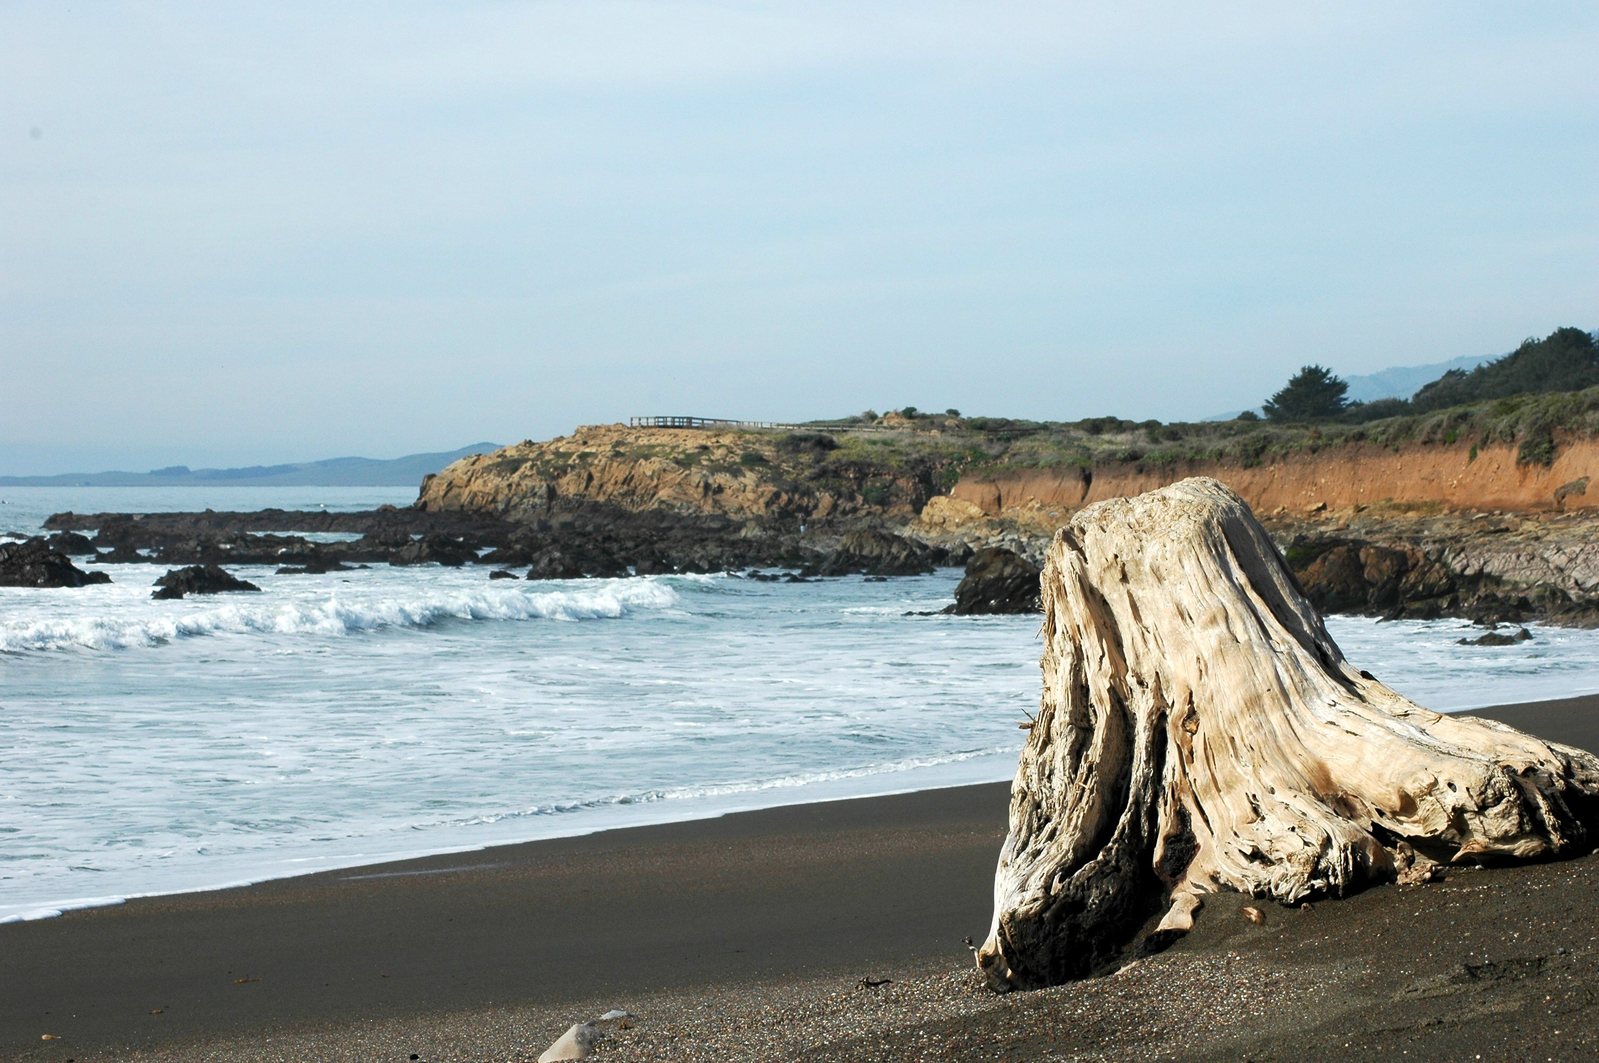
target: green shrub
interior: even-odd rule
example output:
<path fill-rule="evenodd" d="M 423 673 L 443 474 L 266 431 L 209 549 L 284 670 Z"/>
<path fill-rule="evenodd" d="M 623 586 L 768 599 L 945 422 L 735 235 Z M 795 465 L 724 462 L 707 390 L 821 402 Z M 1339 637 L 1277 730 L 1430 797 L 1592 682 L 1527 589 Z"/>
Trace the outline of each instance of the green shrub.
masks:
<path fill-rule="evenodd" d="M 1417 391 L 1412 401 L 1417 409 L 1424 411 L 1532 393 L 1570 392 L 1599 386 L 1599 346 L 1591 335 L 1581 329 L 1567 327 L 1556 330 L 1542 340 L 1530 336 L 1513 352 L 1469 371 L 1453 370 Z"/>
<path fill-rule="evenodd" d="M 1534 424 L 1522 440 L 1517 455 L 1517 464 L 1551 466 L 1556 456 L 1556 446 L 1551 428 L 1546 424 Z"/>

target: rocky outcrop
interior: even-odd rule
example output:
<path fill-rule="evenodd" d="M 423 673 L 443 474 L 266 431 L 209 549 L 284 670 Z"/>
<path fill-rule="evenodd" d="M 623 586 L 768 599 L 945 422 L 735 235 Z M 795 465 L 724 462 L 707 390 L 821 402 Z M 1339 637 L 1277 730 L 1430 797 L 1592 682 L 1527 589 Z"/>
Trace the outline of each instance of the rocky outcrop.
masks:
<path fill-rule="evenodd" d="M 946 495 L 938 495 L 928 500 L 918 517 L 920 524 L 930 532 L 964 532 L 984 524 L 1003 513 L 1003 507 L 996 505 L 994 512 L 990 513 L 966 498 L 957 498 Z"/>
<path fill-rule="evenodd" d="M 1270 525 L 1295 574 L 1319 609 L 1402 618 L 1463 617 L 1485 622 L 1539 619 L 1584 626 L 1599 623 L 1599 513 L 1590 511 L 1532 516 L 1507 514 L 1399 513 L 1375 509 L 1347 514 L 1329 514 Z"/>
<path fill-rule="evenodd" d="M 908 520 L 936 493 L 936 465 L 911 458 L 893 465 L 853 457 L 826 433 L 731 432 L 702 429 L 637 429 L 616 425 L 579 427 L 572 435 L 541 443 L 529 441 L 457 462 L 424 481 L 416 506 L 425 511 L 493 514 L 521 521 L 546 517 L 570 505 L 602 504 L 631 511 L 654 511 L 764 519 L 794 526 L 862 514 Z"/>
<path fill-rule="evenodd" d="M 50 588 L 74 588 L 111 582 L 110 577 L 104 572 L 86 572 L 76 567 L 67 556 L 42 539 L 33 538 L 18 542 L 0 543 L 0 586 Z"/>
<path fill-rule="evenodd" d="M 1532 641 L 1534 636 L 1524 627 L 1520 627 L 1512 635 L 1496 630 L 1492 630 L 1476 638 L 1463 638 L 1456 641 L 1461 645 L 1491 647 L 1501 647 L 1515 645 L 1522 642 Z"/>
<path fill-rule="evenodd" d="M 327 514 L 276 511 L 263 519 L 254 514 L 176 513 L 141 515 L 57 515 L 52 522 L 100 528 L 92 544 L 104 550 L 97 560 L 115 563 L 159 563 L 169 565 L 269 564 L 288 573 L 336 571 L 361 564 L 483 564 L 498 568 L 532 566 L 535 577 L 576 578 L 580 576 L 729 571 L 764 565 L 799 567 L 819 564 L 837 545 L 839 533 L 806 533 L 785 521 L 738 520 L 724 515 L 629 510 L 616 506 L 572 501 L 546 515 L 519 522 L 473 514 L 433 513 L 388 507 L 362 513 L 338 514 L 338 530 L 364 533 L 355 541 L 313 542 L 300 535 L 243 531 L 259 524 L 279 530 L 323 527 Z"/>
<path fill-rule="evenodd" d="M 1289 547 L 1288 555 L 1304 590 L 1319 609 L 1332 612 L 1375 613 L 1392 617 L 1429 614 L 1436 616 L 1460 608 L 1459 585 L 1454 573 L 1438 558 L 1410 546 L 1387 546 L 1365 542 L 1332 539 L 1319 541 L 1299 541 Z"/>
<path fill-rule="evenodd" d="M 71 556 L 91 556 L 96 552 L 93 541 L 89 537 L 76 532 L 62 531 L 49 536 L 47 542 L 51 548 L 63 554 Z"/>
<path fill-rule="evenodd" d="M 942 558 L 940 554 L 920 542 L 876 529 L 863 529 L 846 533 L 838 546 L 814 571 L 815 576 L 839 576 L 852 573 L 886 576 L 918 575 L 932 572 Z"/>
<path fill-rule="evenodd" d="M 230 592 L 259 592 L 260 588 L 252 583 L 237 578 L 215 565 L 197 565 L 169 571 L 155 582 L 156 589 L 152 593 L 151 598 L 167 600 L 181 599 L 190 594 L 210 594 Z"/>
<path fill-rule="evenodd" d="M 1535 617 L 1580 624 L 1599 618 L 1599 603 L 1573 599 L 1548 585 L 1524 586 L 1480 574 L 1468 574 L 1450 566 L 1443 549 L 1427 550 L 1411 545 L 1386 545 L 1344 540 L 1323 540 L 1313 544 L 1299 543 L 1289 547 L 1289 557 L 1302 560 L 1311 551 L 1315 558 L 1294 571 L 1309 598 L 1320 610 L 1380 616 L 1386 619 L 1430 619 L 1460 617 L 1486 623 L 1523 620 Z"/>
<path fill-rule="evenodd" d="M 1346 661 L 1243 501 L 1214 480 L 1189 480 L 1137 498 L 1108 501 L 1082 511 L 1052 541 L 1043 578 L 1043 694 L 1038 716 L 1030 724 L 1012 788 L 1008 832 L 996 870 L 994 922 L 976 959 L 992 985 L 1000 990 L 1041 986 L 1106 970 L 1141 940 L 1150 947 L 1191 927 L 1205 895 L 1227 889 L 1290 905 L 1384 881 L 1424 883 L 1452 865 L 1542 859 L 1590 847 L 1599 826 L 1599 756 L 1549 743 L 1488 720 L 1435 714 L 1410 702 Z"/>
<path fill-rule="evenodd" d="M 118 543 L 108 550 L 96 553 L 93 559 L 99 563 L 120 565 L 145 563 L 151 559 L 140 553 L 138 548 L 129 543 Z"/>
<path fill-rule="evenodd" d="M 430 534 L 416 540 L 407 541 L 391 551 L 388 556 L 389 565 L 402 566 L 433 563 L 448 567 L 459 567 L 477 559 L 477 551 L 472 545 L 458 538 L 440 534 Z"/>
<path fill-rule="evenodd" d="M 1041 610 L 1040 587 L 1041 568 L 1011 550 L 992 547 L 977 550 L 968 561 L 963 577 L 956 589 L 954 603 L 945 610 L 957 615 L 1014 614 L 1036 612 Z"/>
<path fill-rule="evenodd" d="M 221 538 L 242 533 L 327 532 L 367 534 L 392 533 L 411 535 L 442 533 L 466 537 L 504 535 L 515 527 L 497 516 L 460 512 L 428 513 L 409 507 L 383 505 L 368 511 L 294 511 L 271 508 L 255 511 L 184 511 L 137 513 L 96 512 L 90 513 L 63 512 L 49 516 L 44 525 L 49 530 L 98 530 L 97 540 L 103 544 L 129 537 L 144 541 L 185 537 Z"/>
<path fill-rule="evenodd" d="M 609 549 L 607 544 L 568 542 L 546 546 L 533 556 L 526 578 L 530 580 L 596 578 L 617 578 L 629 575 L 629 565 Z"/>

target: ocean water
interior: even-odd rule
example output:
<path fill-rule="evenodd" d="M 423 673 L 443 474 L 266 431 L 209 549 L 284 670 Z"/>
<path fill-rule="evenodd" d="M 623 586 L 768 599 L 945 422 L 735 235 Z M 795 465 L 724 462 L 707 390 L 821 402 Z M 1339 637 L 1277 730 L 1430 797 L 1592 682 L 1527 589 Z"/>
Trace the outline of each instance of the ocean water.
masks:
<path fill-rule="evenodd" d="M 159 602 L 148 597 L 157 567 L 108 566 L 114 584 L 71 590 L 0 589 L 0 921 L 38 917 L 135 895 L 199 889 L 394 858 L 774 805 L 1009 778 L 1023 736 L 1016 726 L 1038 702 L 1038 618 L 920 616 L 951 601 L 958 571 L 878 583 L 850 577 L 807 584 L 766 583 L 725 575 L 554 582 L 488 581 L 486 569 L 380 568 L 314 576 L 276 576 L 270 568 L 237 567 L 264 592 Z M 1599 691 L 1599 633 L 1537 628 L 1533 642 L 1493 650 L 1457 646 L 1468 625 L 1334 618 L 1330 626 L 1351 660 L 1420 702 L 1442 710 Z M 308 489 L 254 489 L 225 501 L 188 487 L 162 508 L 261 508 Z M 125 489 L 86 489 L 59 508 L 118 509 L 100 500 Z M 367 507 L 344 493 L 310 503 Z"/>
<path fill-rule="evenodd" d="M 101 512 L 130 513 L 198 511 L 205 510 L 253 512 L 262 509 L 354 511 L 372 509 L 385 504 L 407 506 L 417 498 L 417 489 L 390 486 L 350 487 L 248 487 L 235 486 L 121 487 L 70 487 L 0 486 L 0 536 L 40 534 L 45 518 L 60 512 L 96 513 Z"/>

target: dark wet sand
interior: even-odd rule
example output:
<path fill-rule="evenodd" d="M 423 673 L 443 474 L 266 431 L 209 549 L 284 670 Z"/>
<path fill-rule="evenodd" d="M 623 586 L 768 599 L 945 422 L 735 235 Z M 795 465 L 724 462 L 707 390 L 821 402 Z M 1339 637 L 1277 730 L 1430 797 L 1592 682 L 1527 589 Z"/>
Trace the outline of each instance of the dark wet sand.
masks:
<path fill-rule="evenodd" d="M 962 937 L 986 935 L 994 864 L 1005 828 L 1006 787 L 997 784 L 762 811 L 322 874 L 234 890 L 151 899 L 0 928 L 0 1059 L 257 1059 L 532 1060 L 569 1024 L 621 1005 L 642 1017 L 597 1052 L 596 1059 L 1233 1058 L 1585 1058 L 1599 1055 L 1599 859 L 1589 857 L 1531 868 L 1460 872 L 1434 887 L 1380 888 L 1306 912 L 1273 909 L 1264 928 L 1240 919 L 1238 897 L 1209 901 L 1196 932 L 1169 951 L 1110 979 L 1000 999 L 978 987 Z M 1599 696 L 1481 710 L 1548 739 L 1599 749 Z M 895 979 L 877 990 L 858 987 L 861 977 Z"/>

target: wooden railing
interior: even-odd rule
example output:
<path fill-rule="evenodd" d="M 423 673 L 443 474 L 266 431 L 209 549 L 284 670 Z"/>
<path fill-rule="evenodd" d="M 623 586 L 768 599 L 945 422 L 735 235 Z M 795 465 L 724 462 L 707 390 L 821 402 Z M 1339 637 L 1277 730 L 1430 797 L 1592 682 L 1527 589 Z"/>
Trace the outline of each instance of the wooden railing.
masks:
<path fill-rule="evenodd" d="M 892 431 L 892 427 L 869 424 L 803 424 L 714 418 L 691 416 L 635 416 L 629 418 L 628 426 L 640 428 L 662 428 L 768 430 L 831 432 L 850 431 Z"/>
<path fill-rule="evenodd" d="M 753 421 L 687 416 L 644 416 L 629 418 L 629 427 L 684 428 L 729 428 L 752 429 L 799 429 L 801 425 L 762 421 Z"/>

